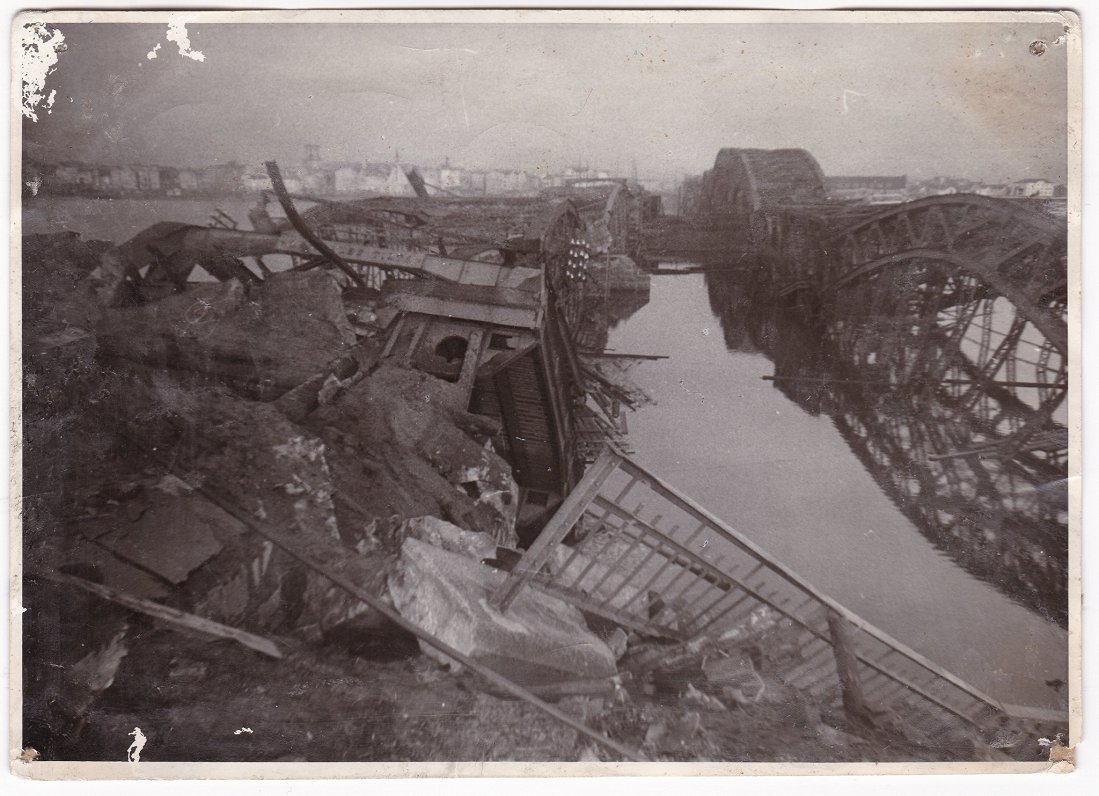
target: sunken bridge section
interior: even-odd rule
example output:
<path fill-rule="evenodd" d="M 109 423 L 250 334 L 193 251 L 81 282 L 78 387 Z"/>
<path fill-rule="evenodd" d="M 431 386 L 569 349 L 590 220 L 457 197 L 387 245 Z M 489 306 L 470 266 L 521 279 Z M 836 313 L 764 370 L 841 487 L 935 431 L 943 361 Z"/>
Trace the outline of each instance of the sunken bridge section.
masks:
<path fill-rule="evenodd" d="M 1067 623 L 1068 513 L 1067 509 L 1069 345 L 1066 223 L 1032 202 L 962 194 L 934 196 L 897 204 L 876 205 L 829 200 L 818 163 L 804 150 L 723 149 L 690 198 L 693 224 L 721 237 L 727 261 L 751 270 L 760 302 L 788 319 L 796 314 L 804 345 L 776 356 L 775 384 L 801 401 L 827 392 L 837 427 L 872 475 L 935 545 L 964 567 L 1047 617 Z"/>

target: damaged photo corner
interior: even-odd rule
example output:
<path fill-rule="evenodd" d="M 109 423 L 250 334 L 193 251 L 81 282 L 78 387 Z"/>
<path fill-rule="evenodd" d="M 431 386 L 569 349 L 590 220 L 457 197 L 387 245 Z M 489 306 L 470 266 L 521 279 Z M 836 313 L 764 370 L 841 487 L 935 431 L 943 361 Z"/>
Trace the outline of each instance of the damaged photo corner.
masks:
<path fill-rule="evenodd" d="M 1081 728 L 1080 24 L 1072 12 L 499 12 L 34 12 L 13 19 L 10 757 L 13 775 L 27 779 L 451 777 L 1072 772 Z"/>

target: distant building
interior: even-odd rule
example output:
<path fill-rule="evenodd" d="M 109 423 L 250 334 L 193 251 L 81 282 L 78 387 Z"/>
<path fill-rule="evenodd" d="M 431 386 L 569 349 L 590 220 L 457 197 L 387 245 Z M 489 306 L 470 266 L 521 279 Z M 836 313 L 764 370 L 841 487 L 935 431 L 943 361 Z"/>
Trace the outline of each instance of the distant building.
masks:
<path fill-rule="evenodd" d="M 418 169 L 426 185 L 433 186 L 437 190 L 440 186 L 441 169 L 436 167 L 426 167 Z"/>
<path fill-rule="evenodd" d="M 161 192 L 170 196 L 178 196 L 183 193 L 179 185 L 179 169 L 172 167 L 159 167 L 159 184 Z"/>
<path fill-rule="evenodd" d="M 909 197 L 913 198 L 922 196 L 951 195 L 962 193 L 975 193 L 981 188 L 983 184 L 965 179 L 939 176 L 924 180 L 909 186 Z"/>
<path fill-rule="evenodd" d="M 439 188 L 450 191 L 460 191 L 467 183 L 465 170 L 454 167 L 447 163 L 439 169 L 438 180 L 437 184 Z"/>
<path fill-rule="evenodd" d="M 526 171 L 503 169 L 487 171 L 484 175 L 484 193 L 491 195 L 518 195 L 536 192 L 534 178 Z"/>
<path fill-rule="evenodd" d="M 180 190 L 184 193 L 193 193 L 198 191 L 199 184 L 197 173 L 192 169 L 179 169 L 177 176 L 178 183 Z"/>
<path fill-rule="evenodd" d="M 825 189 L 829 196 L 837 200 L 866 202 L 870 204 L 900 202 L 908 199 L 908 177 L 903 176 L 841 176 L 825 178 Z"/>
<path fill-rule="evenodd" d="M 320 168 L 302 170 L 300 177 L 301 189 L 304 193 L 321 195 L 333 192 L 333 171 Z"/>
<path fill-rule="evenodd" d="M 110 170 L 110 179 L 113 192 L 131 192 L 137 190 L 137 179 L 135 171 L 130 166 L 113 166 Z"/>
<path fill-rule="evenodd" d="M 114 189 L 111 177 L 111 168 L 107 166 L 96 166 L 93 171 L 93 183 L 95 190 L 98 194 L 107 194 L 112 193 Z"/>
<path fill-rule="evenodd" d="M 1009 186 L 1004 184 L 992 184 L 990 185 L 983 185 L 977 188 L 974 192 L 979 195 L 991 197 L 1005 197 L 1009 195 L 1010 191 Z"/>
<path fill-rule="evenodd" d="M 250 193 L 257 193 L 265 191 L 271 191 L 273 188 L 270 178 L 265 172 L 251 172 L 242 176 L 241 181 L 243 190 Z"/>
<path fill-rule="evenodd" d="M 82 163 L 72 162 L 65 162 L 57 166 L 53 174 L 53 184 L 62 189 L 76 190 L 94 187 L 95 175 L 94 169 Z"/>
<path fill-rule="evenodd" d="M 1044 179 L 1024 179 L 1013 182 L 1010 187 L 1010 195 L 1014 197 L 1026 197 L 1049 198 L 1053 197 L 1055 186 L 1052 182 Z"/>
<path fill-rule="evenodd" d="M 221 195 L 235 193 L 242 189 L 242 181 L 245 171 L 241 165 L 236 163 L 229 163 L 205 167 L 197 172 L 198 184 L 199 191 L 205 194 Z"/>
<path fill-rule="evenodd" d="M 160 171 L 158 167 L 154 166 L 137 165 L 132 167 L 136 177 L 137 189 L 140 192 L 160 192 Z"/>
<path fill-rule="evenodd" d="M 362 168 L 361 191 L 369 193 L 398 196 L 406 196 L 415 195 L 412 187 L 399 164 L 395 163 L 365 163 Z"/>

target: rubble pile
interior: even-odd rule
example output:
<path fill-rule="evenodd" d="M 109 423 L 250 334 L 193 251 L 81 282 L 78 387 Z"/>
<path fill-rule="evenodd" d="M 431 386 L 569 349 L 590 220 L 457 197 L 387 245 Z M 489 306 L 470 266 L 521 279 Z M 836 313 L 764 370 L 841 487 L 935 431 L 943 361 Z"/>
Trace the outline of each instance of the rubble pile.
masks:
<path fill-rule="evenodd" d="M 105 247 L 63 235 L 27 239 L 24 422 L 27 495 L 24 516 L 27 603 L 44 613 L 27 617 L 30 657 L 69 661 L 61 672 L 29 671 L 28 692 L 81 692 L 83 696 L 40 700 L 28 721 L 54 729 L 81 721 L 94 695 L 108 689 L 135 640 L 128 622 L 93 622 L 102 612 L 127 613 L 77 591 L 79 584 L 93 584 L 130 601 L 154 601 L 195 617 L 280 640 L 279 648 L 372 634 L 391 639 L 402 634 L 367 605 L 250 528 L 252 521 L 284 533 L 328 568 L 388 602 L 398 566 L 408 580 L 406 545 L 435 549 L 440 537 L 422 531 L 433 522 L 483 540 L 482 558 L 494 558 L 498 544 L 515 547 L 516 488 L 508 466 L 486 443 L 494 431 L 491 419 L 469 415 L 456 403 L 453 384 L 379 360 L 380 344 L 351 328 L 336 281 L 322 270 L 274 274 L 262 283 L 208 282 L 139 306 L 87 305 Z M 66 631 L 52 637 L 44 631 L 55 622 Z M 462 559 L 474 571 L 487 568 L 477 559 Z M 58 614 L 74 610 L 78 616 L 65 623 Z"/>

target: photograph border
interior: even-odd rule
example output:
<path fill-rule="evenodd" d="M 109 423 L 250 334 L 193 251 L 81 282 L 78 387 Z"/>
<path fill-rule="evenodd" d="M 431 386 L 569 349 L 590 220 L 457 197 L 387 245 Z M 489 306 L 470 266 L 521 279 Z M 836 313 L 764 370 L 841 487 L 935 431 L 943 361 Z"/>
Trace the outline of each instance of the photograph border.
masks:
<path fill-rule="evenodd" d="M 18 33 L 20 25 L 38 20 L 52 25 L 98 22 L 211 24 L 413 23 L 417 24 L 490 23 L 528 24 L 551 23 L 802 24 L 927 23 L 1062 22 L 1066 25 L 1068 142 L 1069 384 L 1070 463 L 1069 480 L 1069 733 L 1074 745 L 1082 731 L 1082 552 L 1083 492 L 1081 483 L 1083 411 L 1082 358 L 1082 63 L 1080 18 L 1075 13 L 1046 11 L 818 10 L 683 10 L 432 10 L 232 11 L 57 11 L 20 13 L 13 21 L 12 36 L 11 187 L 11 263 L 21 263 L 21 201 L 18 166 L 22 145 L 22 117 L 18 110 L 22 78 L 19 69 Z M 9 755 L 14 775 L 31 779 L 315 779 L 322 766 L 324 778 L 403 777 L 546 777 L 787 775 L 975 773 L 1030 773 L 1073 769 L 1073 762 L 991 763 L 465 763 L 161 763 L 21 761 L 21 618 L 22 614 L 21 545 L 21 276 L 19 268 L 10 268 L 9 316 L 10 430 L 9 522 L 10 532 L 9 626 L 10 630 Z"/>

